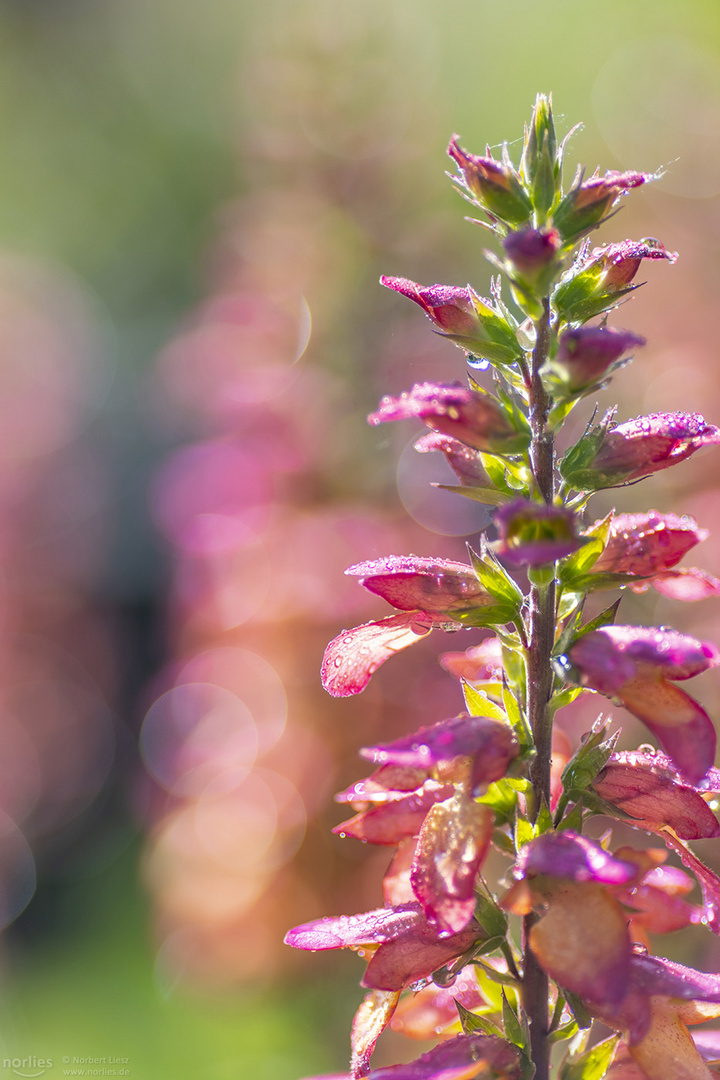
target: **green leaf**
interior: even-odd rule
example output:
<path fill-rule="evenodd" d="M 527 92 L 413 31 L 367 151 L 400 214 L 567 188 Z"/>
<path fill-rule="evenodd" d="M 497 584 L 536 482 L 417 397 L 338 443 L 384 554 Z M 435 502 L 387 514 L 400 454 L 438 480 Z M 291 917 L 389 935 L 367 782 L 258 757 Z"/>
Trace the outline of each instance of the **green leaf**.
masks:
<path fill-rule="evenodd" d="M 599 629 L 605 626 L 613 624 L 622 598 L 618 598 L 613 604 L 606 608 L 593 619 L 587 623 L 579 627 L 575 634 L 574 641 L 578 640 L 582 637 L 591 632 Z"/>
<path fill-rule="evenodd" d="M 476 553 L 468 544 L 468 549 L 473 567 L 481 585 L 508 613 L 508 617 L 504 619 L 496 619 L 497 623 L 513 621 L 519 614 L 524 598 L 522 591 L 483 542 L 483 546 L 481 554 Z"/>
<path fill-rule="evenodd" d="M 506 714 L 520 742 L 521 754 L 534 747 L 532 735 L 525 716 L 512 690 L 506 684 L 503 688 L 503 703 Z"/>
<path fill-rule="evenodd" d="M 518 812 L 515 822 L 514 833 L 516 849 L 518 853 L 523 846 L 534 839 L 536 835 L 533 824 Z"/>
<path fill-rule="evenodd" d="M 591 1026 L 593 1019 L 580 997 L 564 988 L 563 989 L 563 994 L 577 1024 L 581 1030 L 585 1030 Z"/>
<path fill-rule="evenodd" d="M 478 803 L 489 806 L 495 811 L 497 824 L 503 824 L 512 821 L 517 803 L 517 794 L 504 779 L 489 785 L 487 792 L 476 800 Z"/>
<path fill-rule="evenodd" d="M 564 790 L 568 792 L 583 792 L 592 782 L 607 762 L 613 752 L 619 736 L 619 731 L 606 738 L 609 725 L 609 720 L 596 724 L 592 731 L 583 741 L 564 769 L 561 777 Z"/>
<path fill-rule="evenodd" d="M 571 830 L 580 833 L 582 832 L 583 818 L 583 810 L 582 801 L 574 804 L 570 811 L 563 817 L 558 826 L 558 831 Z"/>
<path fill-rule="evenodd" d="M 481 1016 L 468 1010 L 455 998 L 455 1002 L 464 1034 L 469 1035 L 478 1030 L 490 1035 L 498 1036 L 502 1037 L 502 1031 L 497 1025 Z"/>
<path fill-rule="evenodd" d="M 493 937 L 482 943 L 479 947 L 474 950 L 474 957 L 478 957 L 495 952 L 500 949 L 505 940 L 505 934 Z"/>
<path fill-rule="evenodd" d="M 542 804 L 535 823 L 535 836 L 539 836 L 552 828 L 553 823 L 552 818 L 547 801 L 543 795 Z"/>
<path fill-rule="evenodd" d="M 520 1021 L 518 1014 L 511 1004 L 503 990 L 502 1001 L 502 1008 L 503 1024 L 506 1038 L 515 1045 L 523 1049 L 527 1047 L 526 1033 Z"/>
<path fill-rule="evenodd" d="M 515 493 L 509 494 L 493 488 L 435 483 L 430 483 L 432 487 L 459 494 L 486 505 L 495 506 L 504 505 L 512 501 L 517 497 Z"/>
<path fill-rule="evenodd" d="M 584 546 L 560 563 L 559 570 L 560 580 L 565 584 L 572 585 L 584 577 L 599 558 L 606 545 L 613 516 L 612 512 L 587 533 L 588 541 Z"/>
<path fill-rule="evenodd" d="M 480 716 L 487 717 L 507 723 L 508 719 L 503 709 L 482 692 L 463 679 L 462 684 L 463 693 L 468 713 L 472 716 Z"/>
<path fill-rule="evenodd" d="M 616 1034 L 597 1044 L 582 1054 L 568 1058 L 561 1066 L 558 1080 L 600 1080 L 605 1076 L 614 1055 L 620 1036 Z"/>
<path fill-rule="evenodd" d="M 502 941 L 507 933 L 508 925 L 508 919 L 505 913 L 499 907 L 492 896 L 479 894 L 477 898 L 475 913 L 475 917 L 486 933 L 494 937 L 499 937 Z"/>

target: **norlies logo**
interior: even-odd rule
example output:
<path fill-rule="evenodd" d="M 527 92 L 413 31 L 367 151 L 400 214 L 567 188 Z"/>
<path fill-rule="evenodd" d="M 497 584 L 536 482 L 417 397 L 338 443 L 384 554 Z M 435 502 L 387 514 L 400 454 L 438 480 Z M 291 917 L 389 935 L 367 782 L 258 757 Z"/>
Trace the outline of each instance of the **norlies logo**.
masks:
<path fill-rule="evenodd" d="M 54 1062 L 49 1058 L 43 1058 L 32 1055 L 24 1057 L 3 1058 L 3 1068 L 12 1070 L 17 1075 L 22 1077 L 33 1078 L 42 1076 L 46 1070 L 52 1068 Z"/>

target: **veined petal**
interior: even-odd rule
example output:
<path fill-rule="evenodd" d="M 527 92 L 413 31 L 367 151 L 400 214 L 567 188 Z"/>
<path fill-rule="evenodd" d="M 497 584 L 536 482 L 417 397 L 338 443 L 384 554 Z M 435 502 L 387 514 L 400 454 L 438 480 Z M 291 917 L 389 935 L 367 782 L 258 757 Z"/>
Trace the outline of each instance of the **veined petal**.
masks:
<path fill-rule="evenodd" d="M 441 666 L 452 675 L 459 679 L 464 679 L 470 682 L 475 682 L 489 680 L 501 680 L 503 672 L 502 647 L 499 639 L 494 636 L 486 639 L 477 645 L 473 646 L 462 652 L 450 652 L 441 654 L 440 659 Z"/>
<path fill-rule="evenodd" d="M 547 905 L 546 911 L 530 930 L 529 943 L 540 965 L 562 986 L 595 1004 L 619 1004 L 625 996 L 630 969 L 631 947 L 627 929 L 627 918 L 617 900 L 602 886 L 592 882 L 554 881 L 543 893 L 543 899 Z"/>
<path fill-rule="evenodd" d="M 367 1080 L 471 1080 L 475 1077 L 484 1080 L 519 1080 L 522 1072 L 522 1061 L 519 1049 L 508 1041 L 495 1036 L 475 1033 L 471 1035 L 460 1035 L 441 1043 L 415 1061 L 405 1065 L 396 1065 L 372 1071 Z"/>
<path fill-rule="evenodd" d="M 380 1035 L 390 1022 L 398 1002 L 400 991 L 371 990 L 365 996 L 353 1019 L 351 1034 L 351 1074 L 354 1079 L 364 1077 L 368 1072 L 370 1058 Z"/>
<path fill-rule="evenodd" d="M 665 830 L 662 835 L 667 845 L 676 851 L 684 865 L 694 874 L 700 885 L 703 897 L 703 920 L 710 929 L 716 934 L 720 934 L 720 878 L 697 857 L 683 841 L 678 838 L 669 830 Z"/>
<path fill-rule="evenodd" d="M 714 725 L 705 710 L 685 691 L 662 678 L 649 678 L 641 675 L 624 684 L 618 695 L 624 706 L 642 721 L 667 753 L 680 774 L 692 782 L 701 781 L 714 761 L 717 737 Z"/>
<path fill-rule="evenodd" d="M 330 642 L 325 651 L 321 668 L 322 686 L 333 696 L 339 697 L 353 695 L 363 690 L 378 667 L 396 653 L 418 641 L 428 633 L 437 622 L 430 613 L 416 611 L 392 616 L 383 620 L 367 623 L 350 630 L 344 630 Z"/>
<path fill-rule="evenodd" d="M 462 931 L 472 918 L 475 906 L 475 881 L 491 841 L 494 823 L 494 814 L 491 808 L 478 803 L 473 799 L 458 793 L 454 797 L 434 805 L 427 815 L 420 831 L 411 876 L 413 892 L 422 905 L 429 922 L 437 927 L 442 936 Z"/>
<path fill-rule="evenodd" d="M 485 940 L 487 935 L 474 919 L 461 932 L 448 936 L 440 937 L 436 928 L 430 926 L 417 904 L 418 914 L 415 922 L 392 940 L 380 945 L 371 958 L 361 984 L 369 988 L 392 990 L 402 989 L 430 976 L 438 968 L 461 956 L 477 942 Z"/>
<path fill-rule="evenodd" d="M 517 756 L 519 748 L 515 734 L 509 724 L 487 717 L 474 717 L 464 713 L 456 717 L 438 722 L 392 742 L 364 748 L 359 753 L 379 764 L 391 763 L 426 767 L 461 756 L 474 757 L 473 785 L 493 782 L 505 776 L 509 762 Z"/>
<path fill-rule="evenodd" d="M 615 515 L 610 525 L 607 543 L 592 572 L 607 572 L 635 574 L 641 577 L 649 577 L 674 567 L 693 547 L 707 538 L 708 531 L 699 527 L 693 517 L 670 514 L 661 514 L 654 510 L 643 513 Z M 600 525 L 599 521 L 590 527 L 590 532 Z"/>
<path fill-rule="evenodd" d="M 615 752 L 593 782 L 594 790 L 607 802 L 613 804 L 640 822 L 670 826 L 681 839 L 690 840 L 720 836 L 720 825 L 696 786 L 682 780 L 664 755 L 637 752 Z"/>
<path fill-rule="evenodd" d="M 435 804 L 450 797 L 455 790 L 452 784 L 442 785 L 432 782 L 423 789 L 399 797 L 362 812 L 335 827 L 333 833 L 380 845 L 396 845 L 404 838 L 418 835 L 428 813 Z"/>
<path fill-rule="evenodd" d="M 636 879 L 639 870 L 634 862 L 616 857 L 606 851 L 593 841 L 570 830 L 559 832 L 548 832 L 528 843 L 521 849 L 516 864 L 516 876 L 520 878 L 530 878 L 544 875 L 577 882 L 593 882 L 614 885 L 624 885 Z"/>
<path fill-rule="evenodd" d="M 720 595 L 720 580 L 707 572 L 697 568 L 682 568 L 662 572 L 654 576 L 650 583 L 657 592 L 670 599 L 688 602 L 693 602 Z"/>
<path fill-rule="evenodd" d="M 445 614 L 451 617 L 453 612 L 470 610 L 493 602 L 493 598 L 483 589 L 471 565 L 444 559 L 423 558 L 410 555 L 406 556 L 391 556 L 350 566 L 345 573 L 359 578 L 362 585 L 397 608 L 405 611 L 420 610 L 430 613 Z"/>

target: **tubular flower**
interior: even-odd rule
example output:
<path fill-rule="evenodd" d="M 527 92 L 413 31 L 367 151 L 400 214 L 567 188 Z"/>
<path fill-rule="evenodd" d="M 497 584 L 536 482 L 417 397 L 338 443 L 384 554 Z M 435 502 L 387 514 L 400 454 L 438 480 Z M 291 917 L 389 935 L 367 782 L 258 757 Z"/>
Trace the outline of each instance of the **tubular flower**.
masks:
<path fill-rule="evenodd" d="M 621 299 L 635 288 L 632 282 L 643 259 L 662 260 L 674 263 L 678 254 L 666 250 L 660 242 L 651 238 L 638 241 L 627 240 L 595 249 L 589 253 L 584 247 L 575 263 L 563 277 L 554 294 L 554 302 L 566 323 L 583 323 L 615 306 Z"/>
<path fill-rule="evenodd" d="M 690 457 L 703 446 L 720 444 L 720 429 L 707 423 L 701 415 L 676 412 L 653 414 L 636 418 L 611 428 L 607 421 L 583 437 L 578 444 L 567 452 L 561 464 L 561 475 L 577 490 L 595 490 L 614 486 L 638 479 L 676 464 Z"/>
<path fill-rule="evenodd" d="M 641 877 L 637 862 L 612 856 L 590 840 L 568 830 L 561 833 L 546 833 L 522 847 L 514 873 L 519 880 L 502 903 L 517 913 L 525 913 L 535 906 L 545 912 L 532 928 L 528 942 L 540 965 L 561 985 L 592 1003 L 616 1005 L 622 1001 L 626 991 L 632 953 L 625 914 L 607 886 L 625 886 Z"/>
<path fill-rule="evenodd" d="M 518 499 L 496 510 L 495 519 L 501 536 L 497 552 L 516 565 L 526 565 L 534 567 L 554 562 L 572 553 L 583 545 L 584 540 L 575 535 L 575 515 L 569 510 L 559 507 L 536 503 L 528 500 Z"/>
<path fill-rule="evenodd" d="M 414 444 L 416 452 L 425 453 L 436 451 L 443 453 L 446 459 L 462 485 L 469 486 L 484 486 L 488 485 L 488 479 L 482 464 L 479 452 L 450 436 L 441 434 L 437 432 L 432 432 L 419 438 Z"/>
<path fill-rule="evenodd" d="M 643 826 L 658 829 L 668 825 L 681 840 L 694 840 L 720 836 L 720 825 L 701 793 L 708 790 L 707 785 L 713 776 L 718 787 L 718 770 L 711 769 L 702 787 L 681 779 L 667 756 L 657 752 L 628 751 L 613 753 L 605 766 L 593 781 L 594 790 L 607 802 L 619 808 Z"/>
<path fill-rule="evenodd" d="M 483 716 L 473 716 L 463 713 L 456 717 L 435 723 L 392 742 L 364 748 L 359 753 L 377 764 L 390 764 L 426 768 L 461 757 L 472 758 L 471 785 L 473 794 L 480 794 L 483 787 L 504 777 L 510 763 L 518 755 L 519 747 L 515 734 L 508 723 Z"/>
<path fill-rule="evenodd" d="M 596 174 L 586 180 L 579 179 L 568 192 L 553 215 L 553 221 L 566 243 L 575 241 L 600 225 L 607 214 L 623 195 L 632 189 L 657 178 L 657 175 L 630 171 L 622 172 L 611 170 L 603 176 Z"/>
<path fill-rule="evenodd" d="M 645 345 L 646 339 L 633 333 L 600 326 L 567 329 L 559 338 L 557 354 L 551 365 L 570 391 L 578 391 L 593 386 L 601 380 L 615 367 L 622 356 L 631 349 Z"/>
<path fill-rule="evenodd" d="M 348 575 L 358 577 L 365 588 L 383 598 L 395 608 L 406 611 L 421 610 L 451 618 L 454 614 L 468 612 L 493 604 L 493 599 L 482 587 L 474 570 L 470 565 L 443 559 L 424 558 L 412 555 L 408 556 L 388 556 L 382 559 L 357 564 L 344 571 Z"/>
<path fill-rule="evenodd" d="M 425 287 L 407 279 L 383 276 L 380 281 L 385 287 L 400 293 L 418 304 L 429 318 L 438 332 L 466 351 L 498 363 L 511 363 L 518 359 L 521 353 L 514 331 L 510 324 L 491 301 L 476 294 L 469 285 L 465 288 L 437 284 Z"/>
<path fill-rule="evenodd" d="M 439 384 L 426 382 L 415 386 L 409 391 L 396 398 L 387 396 L 382 399 L 378 410 L 367 418 L 372 425 L 395 420 L 417 419 L 433 430 L 452 437 L 474 449 L 496 454 L 520 454 L 528 447 L 530 436 L 529 429 L 518 431 L 511 424 L 498 402 L 490 396 L 470 389 L 459 383 Z"/>
<path fill-rule="evenodd" d="M 294 927 L 285 937 L 285 943 L 294 947 L 314 951 L 350 947 L 366 952 L 375 949 L 361 984 L 367 988 L 382 990 L 400 990 L 430 975 L 441 966 L 457 958 L 486 937 L 482 927 L 473 919 L 461 932 L 443 937 L 427 920 L 420 904 L 412 903 L 392 908 L 383 908 L 352 916 L 327 917 Z"/>
<path fill-rule="evenodd" d="M 642 720 L 659 741 L 680 774 L 690 782 L 699 781 L 705 776 L 714 761 L 716 737 L 712 721 L 698 703 L 673 683 L 696 675 L 718 664 L 718 652 L 714 645 L 670 630 L 627 626 L 608 626 L 581 636 L 567 652 L 571 680 L 619 701 L 631 713 Z"/>
<path fill-rule="evenodd" d="M 441 666 L 453 676 L 470 682 L 493 681 L 501 681 L 503 673 L 502 644 L 497 637 L 492 636 L 462 652 L 450 652 L 440 655 Z"/>
<path fill-rule="evenodd" d="M 651 585 L 660 593 L 675 599 L 696 600 L 720 593 L 720 581 L 698 568 L 672 569 L 695 545 L 707 538 L 707 530 L 700 528 L 692 517 L 664 514 L 652 510 L 645 513 L 616 515 L 611 521 L 607 544 L 592 569 L 591 573 L 612 573 L 631 574 L 643 580 L 629 586 L 635 591 L 642 592 Z M 601 524 L 597 521 L 590 531 Z"/>
<path fill-rule="evenodd" d="M 470 1035 L 459 1035 L 441 1043 L 414 1061 L 373 1070 L 366 1074 L 366 1080 L 475 1080 L 518 1080 L 525 1075 L 523 1057 L 517 1046 L 497 1036 L 475 1032 Z M 359 1074 L 335 1074 L 330 1076 L 311 1078 L 307 1080 L 352 1080 Z"/>
<path fill-rule="evenodd" d="M 512 166 L 503 162 L 499 162 L 490 156 L 481 157 L 470 153 L 461 148 L 456 134 L 450 141 L 447 152 L 458 167 L 461 185 L 472 199 L 491 217 L 513 226 L 522 225 L 529 221 L 533 209 L 531 201 Z"/>

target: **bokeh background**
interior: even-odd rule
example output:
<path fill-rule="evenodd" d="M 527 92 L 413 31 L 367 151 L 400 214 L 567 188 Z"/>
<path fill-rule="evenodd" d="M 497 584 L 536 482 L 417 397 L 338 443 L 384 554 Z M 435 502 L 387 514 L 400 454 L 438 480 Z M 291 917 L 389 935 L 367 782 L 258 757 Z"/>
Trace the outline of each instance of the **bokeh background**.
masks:
<path fill-rule="evenodd" d="M 647 287 L 613 321 L 650 339 L 640 359 L 601 397 L 627 417 L 672 407 L 720 417 L 717 306 L 720 282 L 720 8 L 714 0 L 502 0 L 264 0 L 0 0 L 0 924 L 0 1059 L 51 1059 L 48 1076 L 101 1059 L 138 1080 L 283 1080 L 344 1068 L 361 967 L 352 956 L 298 957 L 280 943 L 288 925 L 321 915 L 378 905 L 386 855 L 330 834 L 343 812 L 330 798 L 363 772 L 356 746 L 457 710 L 457 688 L 434 661 L 439 650 L 469 646 L 437 635 L 384 669 L 359 700 L 331 701 L 318 686 L 322 647 L 339 629 L 385 613 L 341 572 L 355 561 L 408 551 L 462 557 L 465 538 L 484 524 L 483 510 L 426 486 L 449 478 L 441 464 L 410 449 L 415 433 L 404 425 L 368 430 L 363 419 L 380 397 L 424 378 L 462 378 L 462 353 L 431 335 L 419 311 L 376 285 L 380 273 L 488 288 L 484 235 L 463 220 L 465 208 L 446 177 L 445 145 L 453 131 L 476 153 L 507 138 L 515 158 L 536 91 L 552 91 L 560 133 L 584 119 L 568 158 L 607 168 L 666 169 L 664 181 L 634 196 L 599 238 L 657 236 L 682 255 L 675 268 L 649 263 Z M 720 573 L 718 461 L 709 454 L 596 505 L 692 512 L 714 532 L 697 561 Z M 629 602 L 628 620 L 668 622 L 717 640 L 714 601 L 677 609 L 652 594 Z M 720 695 L 708 676 L 699 696 L 719 707 Z M 720 959 L 705 943 L 704 967 Z"/>

